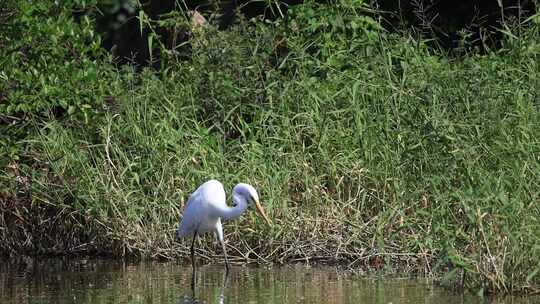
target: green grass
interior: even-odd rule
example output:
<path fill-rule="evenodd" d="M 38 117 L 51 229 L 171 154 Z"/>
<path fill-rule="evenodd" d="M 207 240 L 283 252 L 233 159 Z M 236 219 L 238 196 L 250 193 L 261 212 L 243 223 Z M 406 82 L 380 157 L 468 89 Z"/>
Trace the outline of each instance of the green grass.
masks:
<path fill-rule="evenodd" d="M 228 249 L 235 262 L 287 262 L 294 261 L 333 262 L 385 272 L 397 270 L 443 276 L 444 281 L 486 291 L 511 292 L 534 292 L 540 289 L 540 59 L 539 28 L 535 23 L 506 36 L 501 49 L 482 55 L 473 53 L 457 58 L 429 48 L 422 40 L 403 35 L 385 33 L 370 19 L 354 14 L 363 7 L 347 2 L 323 10 L 313 3 L 293 9 L 290 23 L 254 24 L 244 21 L 227 32 L 219 32 L 211 28 L 200 32 L 192 41 L 192 57 L 188 62 L 166 57 L 163 71 L 136 73 L 128 69 L 119 70 L 111 78 L 118 93 L 91 122 L 68 118 L 27 120 L 29 135 L 18 141 L 19 158 L 6 161 L 0 179 L 0 249 L 7 254 L 105 254 L 188 259 L 187 245 L 174 242 L 174 232 L 189 193 L 210 177 L 221 180 L 229 191 L 237 181 L 255 185 L 275 226 L 268 227 L 251 212 L 225 226 Z M 212 236 L 200 243 L 199 255 L 208 261 L 222 254 Z"/>

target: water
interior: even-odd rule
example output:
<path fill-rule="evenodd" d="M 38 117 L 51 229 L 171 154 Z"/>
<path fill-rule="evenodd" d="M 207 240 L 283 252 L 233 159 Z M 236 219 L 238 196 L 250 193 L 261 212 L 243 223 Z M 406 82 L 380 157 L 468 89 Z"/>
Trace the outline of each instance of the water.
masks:
<path fill-rule="evenodd" d="M 510 303 L 515 304 L 540 303 L 540 298 L 527 298 L 509 297 L 498 299 L 483 300 L 472 295 L 457 294 L 435 286 L 429 280 L 415 279 L 382 279 L 363 277 L 337 267 L 321 266 L 308 267 L 300 265 L 273 267 L 232 267 L 230 275 L 225 281 L 223 266 L 219 265 L 199 267 L 197 283 L 194 292 L 191 288 L 191 267 L 173 263 L 163 263 L 151 262 L 147 263 L 99 260 L 87 260 L 72 261 L 49 260 L 40 262 L 31 262 L 29 266 L 1 263 L 0 268 L 0 304 L 89 303 L 173 303 L 178 304 L 191 303 L 262 303 L 266 304 L 297 303 L 385 303 L 445 303 Z"/>

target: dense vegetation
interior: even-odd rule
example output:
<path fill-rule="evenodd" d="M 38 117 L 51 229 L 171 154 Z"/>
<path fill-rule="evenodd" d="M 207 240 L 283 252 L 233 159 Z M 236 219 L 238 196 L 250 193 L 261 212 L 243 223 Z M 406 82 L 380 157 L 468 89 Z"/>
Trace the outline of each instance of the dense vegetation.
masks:
<path fill-rule="evenodd" d="M 0 251 L 5 254 L 100 254 L 174 258 L 187 256 L 186 245 L 174 242 L 174 231 L 189 193 L 204 180 L 217 177 L 229 189 L 238 181 L 255 184 L 275 225 L 269 228 L 251 214 L 225 225 L 229 250 L 235 260 L 270 262 L 307 261 L 340 262 L 350 266 L 385 271 L 399 270 L 444 275 L 445 280 L 488 291 L 539 291 L 540 285 L 540 38 L 538 16 L 519 23 L 509 20 L 502 31 L 501 48 L 482 54 L 472 52 L 456 58 L 431 48 L 419 37 L 385 32 L 374 20 L 361 14 L 367 9 L 363 1 L 344 0 L 331 6 L 309 2 L 290 9 L 288 21 L 260 22 L 241 19 L 225 32 L 208 25 L 193 28 L 193 39 L 175 49 L 167 49 L 155 39 L 153 51 L 161 53 L 162 67 L 159 71 L 118 67 L 100 45 L 91 16 L 71 13 L 92 10 L 83 0 L 63 4 L 10 1 L 0 12 L 0 210 Z M 208 258 L 221 252 L 210 238 L 201 244 L 200 254 Z M 162 24 L 184 29 L 190 22 L 179 12 Z M 156 25 L 140 18 L 142 28 Z"/>

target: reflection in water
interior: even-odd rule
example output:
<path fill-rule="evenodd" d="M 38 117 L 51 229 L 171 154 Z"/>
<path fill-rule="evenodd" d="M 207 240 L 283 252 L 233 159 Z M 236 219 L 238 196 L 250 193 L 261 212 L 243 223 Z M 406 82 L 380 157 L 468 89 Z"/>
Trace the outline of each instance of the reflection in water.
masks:
<path fill-rule="evenodd" d="M 146 263 L 118 261 L 72 261 L 48 260 L 24 267 L 0 263 L 0 304 L 33 303 L 170 303 L 178 304 L 189 303 L 259 303 L 263 304 L 292 303 L 396 303 L 484 303 L 480 299 L 470 295 L 455 294 L 436 287 L 427 280 L 365 278 L 352 275 L 348 272 L 336 267 L 306 267 L 301 265 L 278 267 L 232 267 L 228 278 L 224 278 L 224 270 L 222 265 L 198 267 L 196 287 L 191 290 L 191 266 L 184 266 L 174 263 Z M 490 303 L 539 303 L 540 298 L 518 298 L 490 299 Z"/>
<path fill-rule="evenodd" d="M 197 299 L 196 292 L 196 286 L 194 286 L 196 273 L 194 272 L 192 273 L 191 286 L 191 297 L 184 297 L 183 302 L 180 302 L 186 304 L 192 304 L 199 303 L 201 302 Z M 222 282 L 220 290 L 219 295 L 215 302 L 219 304 L 224 304 L 225 302 L 225 297 L 224 293 L 227 285 L 228 279 L 228 274 L 229 274 L 228 270 L 224 270 L 222 278 Z"/>

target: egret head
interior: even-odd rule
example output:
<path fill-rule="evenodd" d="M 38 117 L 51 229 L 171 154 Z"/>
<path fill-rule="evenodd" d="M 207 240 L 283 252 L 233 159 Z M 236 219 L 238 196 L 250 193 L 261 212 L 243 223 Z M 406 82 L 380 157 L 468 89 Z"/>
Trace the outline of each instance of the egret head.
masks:
<path fill-rule="evenodd" d="M 255 188 L 248 184 L 243 183 L 239 183 L 234 187 L 233 191 L 233 195 L 238 195 L 245 199 L 248 205 L 255 204 L 256 209 L 260 216 L 265 220 L 268 225 L 271 225 L 271 221 L 267 216 L 259 200 L 258 194 Z"/>

